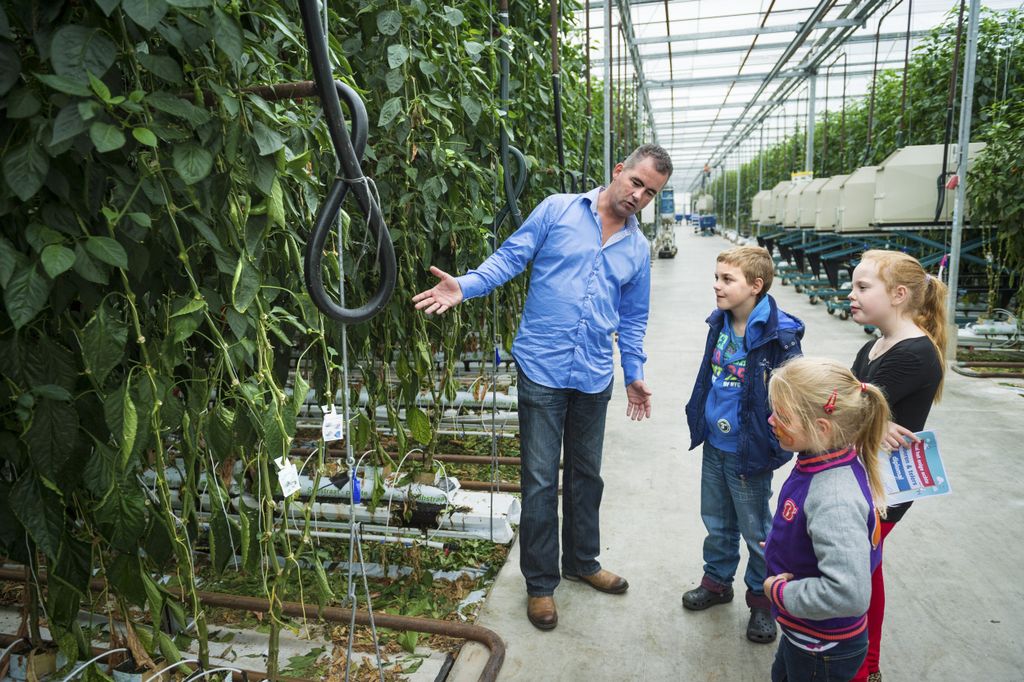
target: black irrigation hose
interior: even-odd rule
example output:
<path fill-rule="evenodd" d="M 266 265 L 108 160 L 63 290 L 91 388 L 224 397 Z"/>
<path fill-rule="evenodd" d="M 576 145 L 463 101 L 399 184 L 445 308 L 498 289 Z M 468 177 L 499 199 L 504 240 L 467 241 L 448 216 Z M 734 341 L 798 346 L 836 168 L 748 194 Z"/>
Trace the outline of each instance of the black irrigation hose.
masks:
<path fill-rule="evenodd" d="M 558 38 L 559 26 L 559 0 L 550 0 L 550 30 L 551 52 L 551 69 L 556 143 L 560 188 L 562 193 L 566 192 L 565 178 L 567 174 L 565 160 L 564 137 L 560 75 L 559 44 Z M 572 193 L 577 193 L 575 177 L 570 175 Z"/>
<path fill-rule="evenodd" d="M 334 80 L 327 52 L 327 41 L 318 11 L 316 0 L 300 0 L 299 7 L 317 90 L 325 116 L 335 154 L 340 162 L 343 177 L 336 178 L 317 214 L 312 233 L 307 243 L 304 261 L 305 283 L 313 302 L 326 316 L 347 324 L 364 322 L 382 311 L 393 294 L 397 277 L 397 267 L 394 245 L 369 181 L 363 174 L 360 163 L 367 142 L 368 120 L 365 106 L 356 92 L 342 82 Z M 330 298 L 324 288 L 322 266 L 326 240 L 336 223 L 343 202 L 350 189 L 354 190 L 359 207 L 366 216 L 369 229 L 376 233 L 378 242 L 377 259 L 380 266 L 380 282 L 377 290 L 363 306 L 356 308 L 343 307 Z M 340 100 L 344 100 L 352 119 L 352 132 L 350 138 Z M 344 286 L 345 273 L 341 272 L 341 286 Z"/>
<path fill-rule="evenodd" d="M 496 216 L 494 224 L 494 239 L 497 240 L 497 232 L 506 217 L 511 217 L 514 229 L 518 229 L 523 224 L 523 218 L 516 202 L 525 187 L 527 176 L 527 162 L 521 151 L 510 145 L 506 122 L 502 120 L 500 128 L 500 154 L 501 158 L 505 204 Z M 502 25 L 503 48 L 500 52 L 500 64 L 499 97 L 503 108 L 507 112 L 509 97 L 509 45 L 506 37 L 510 26 L 507 0 L 501 0 L 499 7 L 499 19 Z M 513 181 L 512 166 L 510 157 L 514 157 L 518 170 Z"/>
<path fill-rule="evenodd" d="M 591 129 L 592 109 L 592 89 L 590 71 L 590 52 L 591 48 L 590 31 L 590 0 L 585 0 L 585 10 L 586 19 L 585 34 L 586 48 L 585 52 L 586 110 L 586 117 L 587 125 L 584 144 L 582 170 L 580 178 L 580 189 L 585 192 L 588 188 L 588 181 L 589 159 L 592 133 Z"/>
<path fill-rule="evenodd" d="M 954 55 L 948 90 L 946 112 L 942 167 L 941 173 L 936 179 L 937 199 L 934 222 L 939 222 L 945 201 L 945 187 L 947 178 L 949 174 L 948 167 L 948 153 L 952 131 L 953 115 L 954 109 L 953 105 L 956 91 L 956 83 L 959 72 L 960 55 L 963 29 L 963 18 L 966 2 L 961 0 L 958 15 L 957 31 Z"/>

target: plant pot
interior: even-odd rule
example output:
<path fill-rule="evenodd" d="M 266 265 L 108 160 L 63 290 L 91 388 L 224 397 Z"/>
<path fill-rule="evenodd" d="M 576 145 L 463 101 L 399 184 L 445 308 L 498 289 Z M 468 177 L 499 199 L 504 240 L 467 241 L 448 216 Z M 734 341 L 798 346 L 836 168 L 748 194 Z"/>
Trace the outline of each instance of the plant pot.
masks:
<path fill-rule="evenodd" d="M 11 679 L 20 682 L 35 682 L 55 672 L 58 667 L 58 651 L 55 647 L 51 649 L 34 649 L 20 653 L 12 653 L 10 659 L 10 668 L 8 673 Z"/>

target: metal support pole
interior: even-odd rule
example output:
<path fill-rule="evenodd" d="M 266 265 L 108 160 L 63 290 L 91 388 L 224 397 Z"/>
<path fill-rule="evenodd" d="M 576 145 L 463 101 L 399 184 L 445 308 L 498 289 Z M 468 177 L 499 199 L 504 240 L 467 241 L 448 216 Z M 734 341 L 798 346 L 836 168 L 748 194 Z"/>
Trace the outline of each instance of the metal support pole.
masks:
<path fill-rule="evenodd" d="M 760 138 L 758 151 L 759 167 L 758 187 L 758 191 L 763 191 L 763 176 L 764 166 L 763 162 L 764 150 L 764 127 L 762 123 L 760 130 Z"/>
<path fill-rule="evenodd" d="M 736 200 L 736 210 L 735 229 L 738 234 L 740 231 L 740 201 L 742 170 L 742 159 L 738 157 L 737 166 Z"/>
<path fill-rule="evenodd" d="M 978 41 L 980 0 L 971 0 L 970 4 L 959 123 L 958 142 L 959 160 L 956 173 L 957 182 L 953 216 L 949 269 L 949 286 L 947 306 L 949 329 L 947 357 L 950 361 L 956 361 L 957 329 L 955 318 L 966 191 L 966 183 L 974 88 Z"/>
<path fill-rule="evenodd" d="M 812 73 L 808 79 L 808 108 L 806 134 L 805 164 L 804 171 L 814 172 L 814 147 L 815 111 L 816 73 Z"/>
<path fill-rule="evenodd" d="M 723 159 L 722 168 L 722 175 L 723 183 L 722 194 L 721 229 L 725 228 L 727 212 L 728 184 L 727 185 L 728 179 L 727 161 Z"/>
<path fill-rule="evenodd" d="M 611 157 L 611 84 L 612 62 L 612 33 L 611 20 L 612 14 L 610 1 L 606 1 L 604 7 L 604 52 L 605 56 L 604 73 L 604 107 L 603 130 L 604 160 L 604 185 L 608 186 L 611 181 L 611 172 L 612 168 Z"/>

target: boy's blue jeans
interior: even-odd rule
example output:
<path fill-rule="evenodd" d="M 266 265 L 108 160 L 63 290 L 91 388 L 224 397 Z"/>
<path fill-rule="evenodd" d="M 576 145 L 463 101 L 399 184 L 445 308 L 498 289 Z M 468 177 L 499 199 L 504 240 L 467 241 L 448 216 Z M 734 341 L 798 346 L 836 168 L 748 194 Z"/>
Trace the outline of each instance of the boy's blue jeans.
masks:
<path fill-rule="evenodd" d="M 560 455 L 564 447 L 562 478 L 562 531 L 561 568 L 566 574 L 588 576 L 600 571 L 600 565 L 596 559 L 600 551 L 599 528 L 599 509 L 603 492 L 603 483 L 600 473 L 607 407 L 612 393 L 613 380 L 602 392 L 591 394 L 572 389 L 553 389 L 533 382 L 520 370 L 518 374 L 518 404 L 522 465 L 521 469 L 522 509 L 520 522 L 521 570 L 526 580 L 528 594 L 535 597 L 551 595 L 559 583 L 558 492 Z"/>
<path fill-rule="evenodd" d="M 772 516 L 769 507 L 772 471 L 741 479 L 737 471 L 738 455 L 720 450 L 706 441 L 703 447 L 701 490 L 701 515 L 708 533 L 703 546 L 705 585 L 708 579 L 724 588 L 732 583 L 740 560 L 740 536 L 745 540 L 749 551 L 745 580 L 747 588 L 756 597 L 763 597 L 763 586 L 766 570 L 763 548 L 759 543 L 764 541 L 771 526 Z"/>
<path fill-rule="evenodd" d="M 868 638 L 866 629 L 861 635 L 839 643 L 834 647 L 823 652 L 814 653 L 793 645 L 785 635 L 781 636 L 775 660 L 771 672 L 771 682 L 847 682 L 855 676 L 867 652 Z"/>

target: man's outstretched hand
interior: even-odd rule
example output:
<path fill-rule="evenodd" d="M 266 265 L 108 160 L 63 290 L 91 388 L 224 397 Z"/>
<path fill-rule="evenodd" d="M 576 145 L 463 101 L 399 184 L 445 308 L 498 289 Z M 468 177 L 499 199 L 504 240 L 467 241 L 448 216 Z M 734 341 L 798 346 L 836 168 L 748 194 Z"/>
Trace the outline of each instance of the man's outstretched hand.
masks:
<path fill-rule="evenodd" d="M 460 303 L 463 299 L 462 289 L 454 277 L 432 265 L 429 271 L 440 280 L 433 288 L 416 294 L 412 299 L 417 310 L 422 310 L 427 314 L 440 314 Z"/>
<path fill-rule="evenodd" d="M 626 387 L 626 391 L 628 403 L 626 413 L 627 417 L 635 421 L 640 421 L 651 416 L 651 400 L 652 392 L 642 379 L 638 379 Z"/>

